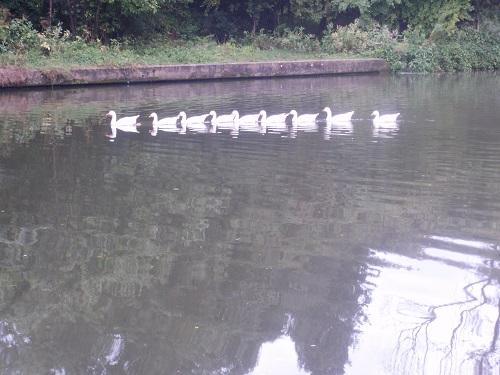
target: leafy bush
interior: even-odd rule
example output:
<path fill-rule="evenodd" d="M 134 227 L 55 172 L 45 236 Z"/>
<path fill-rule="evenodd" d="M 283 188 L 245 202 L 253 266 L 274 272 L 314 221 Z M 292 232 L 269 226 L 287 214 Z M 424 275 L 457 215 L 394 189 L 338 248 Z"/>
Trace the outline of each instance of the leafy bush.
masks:
<path fill-rule="evenodd" d="M 402 42 L 383 55 L 377 56 L 386 58 L 393 70 L 403 70 L 417 72 L 427 72 L 444 71 L 448 72 L 497 69 L 500 65 L 500 43 L 492 39 L 487 39 L 484 35 L 469 27 L 465 27 L 450 35 L 441 38 L 436 41 L 430 41 L 421 35 L 418 29 L 404 31 Z"/>
<path fill-rule="evenodd" d="M 304 33 L 304 28 L 300 27 L 292 30 L 286 27 L 278 28 L 272 33 L 267 33 L 262 29 L 258 34 L 246 33 L 244 37 L 240 42 L 244 45 L 252 45 L 256 46 L 261 50 L 271 50 L 275 49 L 314 53 L 320 51 L 320 43 L 314 35 Z"/>
<path fill-rule="evenodd" d="M 438 69 L 446 71 L 470 71 L 478 69 L 488 70 L 497 69 L 500 65 L 500 43 L 491 40 L 487 40 L 484 35 L 469 27 L 460 30 L 452 36 L 443 40 L 439 40 L 436 44 L 435 52 Z"/>
<path fill-rule="evenodd" d="M 29 50 L 38 46 L 39 39 L 38 34 L 33 28 L 31 22 L 26 19 L 15 19 L 9 22 L 11 23 L 0 24 L 0 47 L 2 51 L 9 51 L 24 52 Z"/>
<path fill-rule="evenodd" d="M 293 30 L 288 28 L 284 28 L 281 30 L 278 29 L 275 33 L 275 39 L 280 42 L 277 43 L 279 49 L 292 50 L 306 52 L 316 52 L 319 50 L 320 44 L 316 37 L 312 34 L 306 34 L 303 27 L 299 27 Z"/>
<path fill-rule="evenodd" d="M 500 5 L 498 5 L 487 11 L 482 14 L 480 18 L 481 22 L 478 26 L 481 33 L 486 39 L 496 41 L 494 42 L 500 43 Z"/>
<path fill-rule="evenodd" d="M 375 23 L 367 28 L 361 26 L 359 19 L 357 19 L 352 23 L 344 27 L 339 26 L 335 29 L 332 24 L 328 25 L 326 30 L 322 39 L 322 49 L 330 53 L 353 54 L 363 54 L 368 52 L 383 51 L 394 48 L 397 43 L 398 36 L 397 32 L 390 31 L 387 26 L 381 26 Z"/>
<path fill-rule="evenodd" d="M 435 53 L 435 44 L 429 42 L 426 38 L 424 32 L 420 26 L 415 28 L 409 28 L 402 33 L 402 40 L 399 47 L 401 52 L 397 54 L 399 62 L 398 67 L 392 70 L 404 70 L 412 72 L 433 72 L 437 70 L 437 65 Z"/>
<path fill-rule="evenodd" d="M 50 27 L 38 34 L 27 19 L 9 19 L 0 7 L 0 65 L 51 66 L 64 67 L 74 65 L 109 65 L 195 63 L 242 61 L 258 61 L 282 59 L 308 59 L 317 55 L 332 57 L 342 55 L 384 58 L 393 71 L 431 72 L 442 71 L 469 71 L 477 69 L 498 69 L 500 65 L 500 33 L 499 16 L 493 13 L 481 18 L 481 32 L 467 26 L 436 38 L 430 38 L 421 27 L 409 28 L 400 34 L 376 23 L 356 21 L 344 27 L 328 26 L 320 42 L 314 35 L 305 33 L 303 28 L 290 29 L 284 26 L 277 27 L 273 33 L 264 32 L 248 33 L 241 39 L 230 38 L 226 43 L 217 43 L 214 36 L 182 38 L 173 33 L 151 34 L 147 40 L 132 37 L 108 40 L 106 45 L 97 40 L 88 40 L 64 30 L 61 25 Z"/>

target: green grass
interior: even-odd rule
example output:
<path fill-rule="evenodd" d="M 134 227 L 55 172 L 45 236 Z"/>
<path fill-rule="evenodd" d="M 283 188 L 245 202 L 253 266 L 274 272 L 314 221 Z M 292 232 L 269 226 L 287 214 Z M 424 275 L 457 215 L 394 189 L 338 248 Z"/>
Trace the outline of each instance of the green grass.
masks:
<path fill-rule="evenodd" d="M 281 49 L 262 50 L 255 46 L 247 45 L 238 45 L 230 43 L 222 44 L 207 40 L 201 40 L 197 42 L 181 43 L 174 45 L 170 43 L 153 42 L 146 44 L 129 45 L 115 42 L 108 46 L 100 45 L 96 43 L 87 44 L 82 41 L 51 43 L 46 51 L 29 50 L 22 53 L 0 53 L 0 67 L 24 67 L 28 68 L 51 67 L 99 66 L 119 66 L 142 65 L 171 64 L 207 63 L 230 62 L 248 62 L 290 60 L 301 60 L 327 58 L 336 58 L 341 56 L 332 54 L 304 52 Z"/>
<path fill-rule="evenodd" d="M 303 34 L 301 30 L 287 31 L 279 35 L 261 33 L 219 44 L 213 38 L 207 37 L 191 40 L 172 40 L 160 35 L 150 41 L 138 40 L 113 40 L 105 45 L 97 41 L 87 42 L 57 28 L 39 35 L 28 28 L 25 35 L 12 37 L 10 44 L 0 44 L 0 67 L 53 68 L 65 69 L 71 67 L 96 66 L 125 66 L 212 63 L 279 61 L 341 58 L 352 57 L 358 58 L 377 57 L 384 58 L 392 70 L 414 71 L 419 72 L 489 70 L 500 69 L 500 39 L 491 38 L 470 28 L 459 30 L 452 35 L 432 42 L 422 36 L 418 29 L 407 30 L 401 36 L 385 27 L 376 26 L 368 30 L 361 30 L 358 25 L 354 24 L 347 27 L 328 30 L 321 41 L 310 35 Z"/>

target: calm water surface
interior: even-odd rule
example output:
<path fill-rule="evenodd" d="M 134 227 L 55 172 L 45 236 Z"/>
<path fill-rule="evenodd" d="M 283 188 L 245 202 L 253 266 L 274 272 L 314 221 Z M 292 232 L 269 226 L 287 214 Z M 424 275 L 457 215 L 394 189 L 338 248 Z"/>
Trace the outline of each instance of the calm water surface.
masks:
<path fill-rule="evenodd" d="M 0 374 L 350 374 L 496 374 L 500 371 L 500 75 L 486 73 L 465 75 L 352 76 L 36 90 L 0 90 Z M 299 114 L 320 112 L 327 105 L 334 114 L 355 110 L 352 122 L 330 128 L 268 129 L 267 133 L 221 130 L 214 134 L 160 132 L 152 137 L 150 112 L 166 118 L 184 110 L 191 116 L 214 110 L 223 115 L 237 108 L 242 116 L 265 109 L 269 115 L 296 109 Z M 141 114 L 140 134 L 120 132 L 113 142 L 104 136 L 110 129 L 106 113 L 112 109 L 122 116 Z M 397 125 L 387 129 L 373 127 L 369 114 L 377 108 L 381 113 L 401 112 Z"/>

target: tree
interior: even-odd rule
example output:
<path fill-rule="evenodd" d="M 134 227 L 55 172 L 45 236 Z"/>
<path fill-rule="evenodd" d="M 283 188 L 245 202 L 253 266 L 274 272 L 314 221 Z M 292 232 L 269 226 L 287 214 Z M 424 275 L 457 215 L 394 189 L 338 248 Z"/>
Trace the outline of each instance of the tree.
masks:
<path fill-rule="evenodd" d="M 416 2 L 406 2 L 401 5 L 401 18 L 409 25 L 414 26 L 419 25 L 428 36 L 432 39 L 439 38 L 444 33 L 449 34 L 456 30 L 457 24 L 462 21 L 471 19 L 470 14 L 474 7 L 471 4 L 471 0 L 423 0 Z"/>

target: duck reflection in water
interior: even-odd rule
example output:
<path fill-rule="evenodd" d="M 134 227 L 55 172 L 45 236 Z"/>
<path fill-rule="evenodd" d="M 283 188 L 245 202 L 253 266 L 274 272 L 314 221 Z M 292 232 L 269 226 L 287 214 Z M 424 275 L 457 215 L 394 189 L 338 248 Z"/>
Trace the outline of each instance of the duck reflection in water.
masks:
<path fill-rule="evenodd" d="M 291 121 L 292 117 L 289 112 L 270 116 L 266 119 L 267 123 L 267 129 L 268 133 L 273 134 L 280 134 L 288 138 L 295 138 L 297 131 L 297 123 Z"/>
<path fill-rule="evenodd" d="M 231 130 L 230 134 L 234 137 L 238 136 L 240 132 L 248 132 L 252 133 L 266 134 L 267 130 L 267 128 L 265 124 L 258 123 L 250 125 L 251 124 L 240 124 L 239 122 L 235 122 L 232 127 Z"/>
<path fill-rule="evenodd" d="M 373 133 L 373 137 L 384 138 L 391 138 L 399 132 L 399 125 L 396 123 L 392 123 L 391 126 L 386 126 L 389 124 L 387 123 L 382 126 L 376 125 L 374 124 L 372 128 Z"/>
<path fill-rule="evenodd" d="M 353 126 L 350 120 L 345 122 L 327 122 L 324 128 L 325 135 L 326 134 L 332 134 L 347 135 L 351 135 L 353 132 Z"/>

